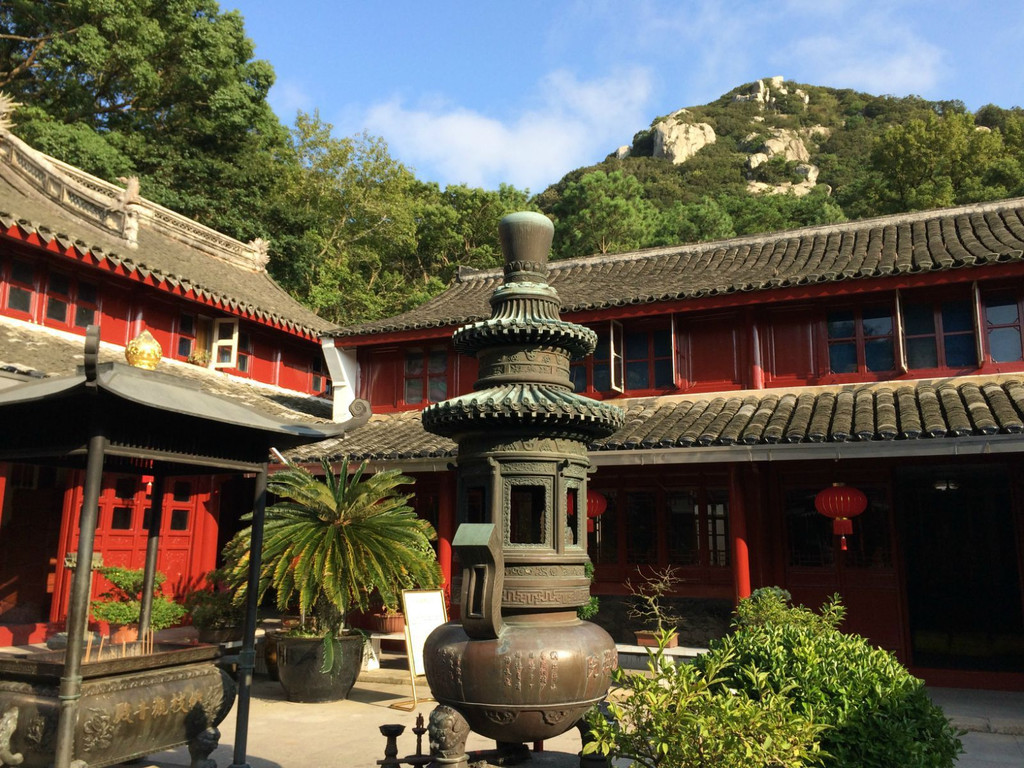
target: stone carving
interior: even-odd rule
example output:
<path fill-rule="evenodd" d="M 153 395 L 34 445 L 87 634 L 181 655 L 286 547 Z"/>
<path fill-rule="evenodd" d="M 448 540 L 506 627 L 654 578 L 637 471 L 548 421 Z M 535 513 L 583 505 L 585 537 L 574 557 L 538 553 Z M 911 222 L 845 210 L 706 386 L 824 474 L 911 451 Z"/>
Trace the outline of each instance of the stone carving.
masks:
<path fill-rule="evenodd" d="M 214 726 L 201 732 L 194 738 L 188 742 L 188 749 L 191 759 L 190 768 L 217 768 L 216 760 L 210 759 L 210 754 L 217 748 L 220 738 L 220 731 Z"/>
<path fill-rule="evenodd" d="M 0 766 L 16 766 L 22 764 L 24 757 L 19 753 L 13 753 L 11 743 L 18 723 L 19 711 L 17 707 L 10 707 L 0 718 Z"/>
<path fill-rule="evenodd" d="M 469 724 L 459 712 L 444 704 L 434 707 L 430 714 L 428 728 L 431 756 L 435 758 L 435 764 L 440 765 L 464 766 L 468 763 L 465 752 L 465 745 L 470 729 Z"/>
<path fill-rule="evenodd" d="M 83 728 L 83 737 L 81 743 L 82 748 L 85 753 L 105 749 L 111 745 L 116 728 L 115 720 L 109 713 L 102 709 L 90 708 L 90 715 Z"/>

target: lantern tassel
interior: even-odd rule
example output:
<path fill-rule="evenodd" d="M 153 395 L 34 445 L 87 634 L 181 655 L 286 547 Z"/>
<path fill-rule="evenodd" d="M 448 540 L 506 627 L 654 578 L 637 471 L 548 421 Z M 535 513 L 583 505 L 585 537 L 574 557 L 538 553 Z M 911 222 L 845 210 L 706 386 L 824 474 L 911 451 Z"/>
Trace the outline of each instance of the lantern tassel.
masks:
<path fill-rule="evenodd" d="M 842 551 L 846 551 L 848 549 L 847 544 L 847 540 L 845 535 L 844 535 L 842 536 L 841 537 L 841 549 Z"/>

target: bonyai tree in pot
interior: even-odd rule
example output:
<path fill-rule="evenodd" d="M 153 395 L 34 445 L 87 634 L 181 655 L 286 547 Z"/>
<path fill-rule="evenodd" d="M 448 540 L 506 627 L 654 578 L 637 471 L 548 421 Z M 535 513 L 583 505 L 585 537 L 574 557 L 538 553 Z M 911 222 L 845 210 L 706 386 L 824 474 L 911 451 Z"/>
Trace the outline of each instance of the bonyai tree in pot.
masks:
<path fill-rule="evenodd" d="M 299 611 L 301 626 L 277 637 L 279 676 L 291 701 L 325 701 L 346 698 L 361 667 L 363 635 L 345 630 L 345 617 L 351 609 L 367 610 L 374 595 L 395 605 L 402 589 L 436 587 L 440 582 L 440 570 L 430 542 L 436 535 L 429 522 L 418 518 L 407 502 L 412 496 L 398 490 L 413 481 L 394 469 L 367 475 L 365 461 L 350 475 L 345 460 L 337 476 L 327 461 L 323 461 L 323 478 L 292 462 L 269 478 L 268 488 L 280 501 L 267 508 L 259 584 L 260 598 L 271 587 L 275 592 L 278 610 Z M 224 550 L 238 602 L 244 602 L 252 528 L 237 533 Z"/>

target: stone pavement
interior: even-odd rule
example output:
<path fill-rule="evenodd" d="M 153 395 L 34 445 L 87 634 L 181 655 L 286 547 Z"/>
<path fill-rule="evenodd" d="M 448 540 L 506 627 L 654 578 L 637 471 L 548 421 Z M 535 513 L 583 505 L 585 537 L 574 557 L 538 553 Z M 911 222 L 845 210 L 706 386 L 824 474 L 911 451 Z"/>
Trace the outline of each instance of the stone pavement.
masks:
<path fill-rule="evenodd" d="M 299 704 L 286 701 L 279 684 L 257 676 L 252 699 L 248 746 L 248 765 L 255 768 L 374 768 L 384 755 L 385 739 L 380 735 L 379 726 L 390 722 L 407 726 L 398 743 L 399 757 L 415 753 L 416 739 L 412 731 L 418 712 L 427 717 L 435 702 L 421 699 L 430 694 L 422 677 L 416 688 L 421 700 L 413 712 L 393 707 L 397 704 L 411 705 L 412 690 L 403 659 L 384 659 L 384 669 L 362 672 L 348 701 L 319 704 Z M 1024 693 L 934 688 L 929 693 L 956 726 L 969 732 L 962 738 L 966 751 L 957 764 L 957 768 L 1022 768 L 1024 764 Z M 579 768 L 580 736 L 573 730 L 545 743 L 543 752 L 534 752 L 528 768 Z M 181 748 L 162 753 L 124 768 L 183 768 L 189 765 L 187 750 Z M 232 765 L 235 719 L 234 710 L 221 726 L 223 744 L 212 756 L 221 768 Z M 473 734 L 467 747 L 472 751 L 492 748 L 494 743 Z M 615 768 L 626 768 L 626 761 L 619 761 Z M 428 751 L 427 739 L 424 735 L 423 751 Z"/>

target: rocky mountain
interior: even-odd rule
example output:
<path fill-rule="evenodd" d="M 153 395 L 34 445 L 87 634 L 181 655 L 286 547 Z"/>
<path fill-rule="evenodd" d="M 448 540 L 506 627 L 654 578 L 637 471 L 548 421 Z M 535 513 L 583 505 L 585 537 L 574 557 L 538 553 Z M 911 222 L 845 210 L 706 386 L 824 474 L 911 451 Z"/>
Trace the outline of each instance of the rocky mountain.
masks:
<path fill-rule="evenodd" d="M 931 101 L 915 96 L 895 97 L 796 83 L 777 75 L 739 86 L 709 104 L 681 108 L 658 118 L 598 164 L 573 171 L 534 198 L 537 205 L 556 220 L 556 245 L 562 255 L 578 255 L 590 247 L 620 249 L 743 234 L 915 209 L 936 207 L 1024 194 L 1024 110 L 987 105 L 971 114 L 959 100 Z M 642 234 L 570 247 L 573 216 L 586 207 L 600 186 L 605 197 L 625 194 L 626 187 L 634 190 L 647 222 Z M 591 176 L 584 191 L 582 181 L 596 172 L 616 181 L 597 184 Z"/>

